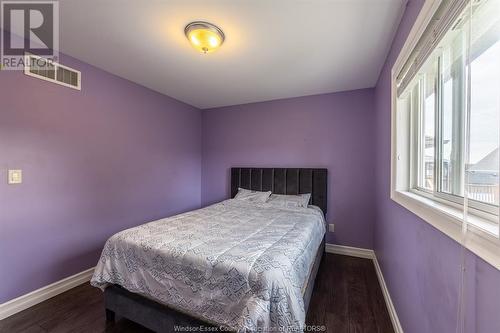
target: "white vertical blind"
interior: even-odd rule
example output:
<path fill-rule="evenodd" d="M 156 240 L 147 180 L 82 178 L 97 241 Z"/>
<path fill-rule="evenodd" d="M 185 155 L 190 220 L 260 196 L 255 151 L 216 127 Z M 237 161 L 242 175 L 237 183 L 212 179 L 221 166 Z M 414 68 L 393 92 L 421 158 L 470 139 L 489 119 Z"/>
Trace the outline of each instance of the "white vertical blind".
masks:
<path fill-rule="evenodd" d="M 500 137 L 498 131 L 498 116 L 500 112 L 500 99 L 495 103 L 491 103 L 491 97 L 496 92 L 500 97 L 500 64 L 500 58 L 495 62 L 487 59 L 498 54 L 498 44 L 500 40 L 500 0 L 473 0 L 464 7 L 463 12 L 464 30 L 467 36 L 465 48 L 466 80 L 465 91 L 466 107 L 464 127 L 463 164 L 464 191 L 463 210 L 460 292 L 459 297 L 459 310 L 457 320 L 457 333 L 465 333 L 471 328 L 466 326 L 467 303 L 473 301 L 466 298 L 466 288 L 468 284 L 467 279 L 472 277 L 467 273 L 467 257 L 465 245 L 469 240 L 470 236 L 469 229 L 472 225 L 472 202 L 479 200 L 485 201 L 485 198 L 479 198 L 470 190 L 475 181 L 473 179 L 474 167 L 477 162 L 478 151 L 482 153 L 478 156 L 485 156 L 478 144 L 480 142 L 483 147 L 490 145 L 486 151 L 494 149 L 494 141 L 487 137 L 478 135 L 478 128 L 483 132 L 493 132 L 496 127 L 497 142 L 496 151 L 500 146 Z M 498 186 L 498 179 L 497 181 L 495 207 L 495 213 L 499 223 Z M 496 114 L 496 123 L 492 122 L 486 126 L 481 122 L 481 118 L 494 119 L 493 114 Z M 492 76 L 498 78 L 492 82 L 485 73 L 486 67 L 488 72 L 492 72 Z M 497 178 L 500 171 L 498 156 L 496 162 L 489 161 L 496 165 Z M 489 153 L 482 161 L 493 153 Z M 496 85 L 496 89 L 490 87 Z"/>

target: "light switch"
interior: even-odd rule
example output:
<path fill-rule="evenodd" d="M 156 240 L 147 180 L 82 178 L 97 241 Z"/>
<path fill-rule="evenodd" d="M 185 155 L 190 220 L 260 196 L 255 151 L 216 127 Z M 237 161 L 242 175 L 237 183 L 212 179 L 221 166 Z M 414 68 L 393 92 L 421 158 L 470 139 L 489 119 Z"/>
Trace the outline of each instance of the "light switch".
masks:
<path fill-rule="evenodd" d="M 8 184 L 21 184 L 22 182 L 22 170 L 8 170 Z"/>
<path fill-rule="evenodd" d="M 329 232 L 334 232 L 334 224 L 329 224 Z"/>

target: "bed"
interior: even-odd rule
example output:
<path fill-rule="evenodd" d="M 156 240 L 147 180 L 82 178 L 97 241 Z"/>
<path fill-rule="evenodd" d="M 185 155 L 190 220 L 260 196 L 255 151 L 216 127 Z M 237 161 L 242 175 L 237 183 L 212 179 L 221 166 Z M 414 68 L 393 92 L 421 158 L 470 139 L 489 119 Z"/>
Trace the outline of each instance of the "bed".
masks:
<path fill-rule="evenodd" d="M 265 203 L 253 203 L 232 199 L 172 217 L 155 221 L 117 233 L 107 241 L 91 282 L 95 286 L 104 290 L 107 319 L 112 320 L 116 314 L 130 319 L 158 332 L 186 330 L 215 330 L 248 332 L 259 331 L 294 331 L 303 329 L 314 282 L 324 249 L 327 176 L 327 169 L 288 168 L 231 168 L 231 198 L 235 196 L 239 188 L 285 194 L 311 193 L 310 208 L 275 207 Z"/>

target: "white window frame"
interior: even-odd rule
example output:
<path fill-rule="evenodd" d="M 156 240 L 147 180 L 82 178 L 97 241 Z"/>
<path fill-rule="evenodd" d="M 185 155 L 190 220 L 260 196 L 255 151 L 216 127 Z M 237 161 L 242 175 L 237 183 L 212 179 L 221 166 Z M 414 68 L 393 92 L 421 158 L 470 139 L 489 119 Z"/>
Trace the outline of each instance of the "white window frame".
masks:
<path fill-rule="evenodd" d="M 455 204 L 451 203 L 448 197 L 437 197 L 431 194 L 413 188 L 410 176 L 416 166 L 411 164 L 411 157 L 410 145 L 415 139 L 409 124 L 410 120 L 409 114 L 397 113 L 398 104 L 396 79 L 418 41 L 424 32 L 431 19 L 441 3 L 441 0 L 426 0 L 391 71 L 391 178 L 390 195 L 391 199 L 415 214 L 471 251 L 500 271 L 500 242 L 498 225 L 494 226 L 491 222 L 491 215 L 478 209 L 470 208 L 468 220 L 468 231 L 464 236 L 462 232 L 463 210 L 459 200 Z"/>

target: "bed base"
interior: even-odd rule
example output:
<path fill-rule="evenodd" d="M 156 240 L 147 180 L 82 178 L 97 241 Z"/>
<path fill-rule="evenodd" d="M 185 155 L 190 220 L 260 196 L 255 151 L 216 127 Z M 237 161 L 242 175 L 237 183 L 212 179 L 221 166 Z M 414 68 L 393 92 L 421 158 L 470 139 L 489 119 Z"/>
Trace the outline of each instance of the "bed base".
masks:
<path fill-rule="evenodd" d="M 184 328 L 193 327 L 215 327 L 214 325 L 200 320 L 193 317 L 170 308 L 166 306 L 142 296 L 131 292 L 117 285 L 111 285 L 104 290 L 105 300 L 106 321 L 115 321 L 115 315 L 126 318 L 156 332 L 170 332 L 181 331 L 181 329 L 175 329 L 175 326 Z M 308 309 L 314 287 L 314 283 L 316 278 L 325 247 L 325 239 L 323 239 L 316 256 L 303 297 L 306 313 Z"/>
<path fill-rule="evenodd" d="M 106 321 L 114 321 L 116 316 L 123 317 L 128 319 L 156 332 L 174 332 L 176 326 L 181 327 L 197 327 L 199 326 L 212 327 L 212 325 L 201 321 L 137 294 L 131 292 L 117 285 L 113 285 L 105 289 L 105 293 Z"/>

